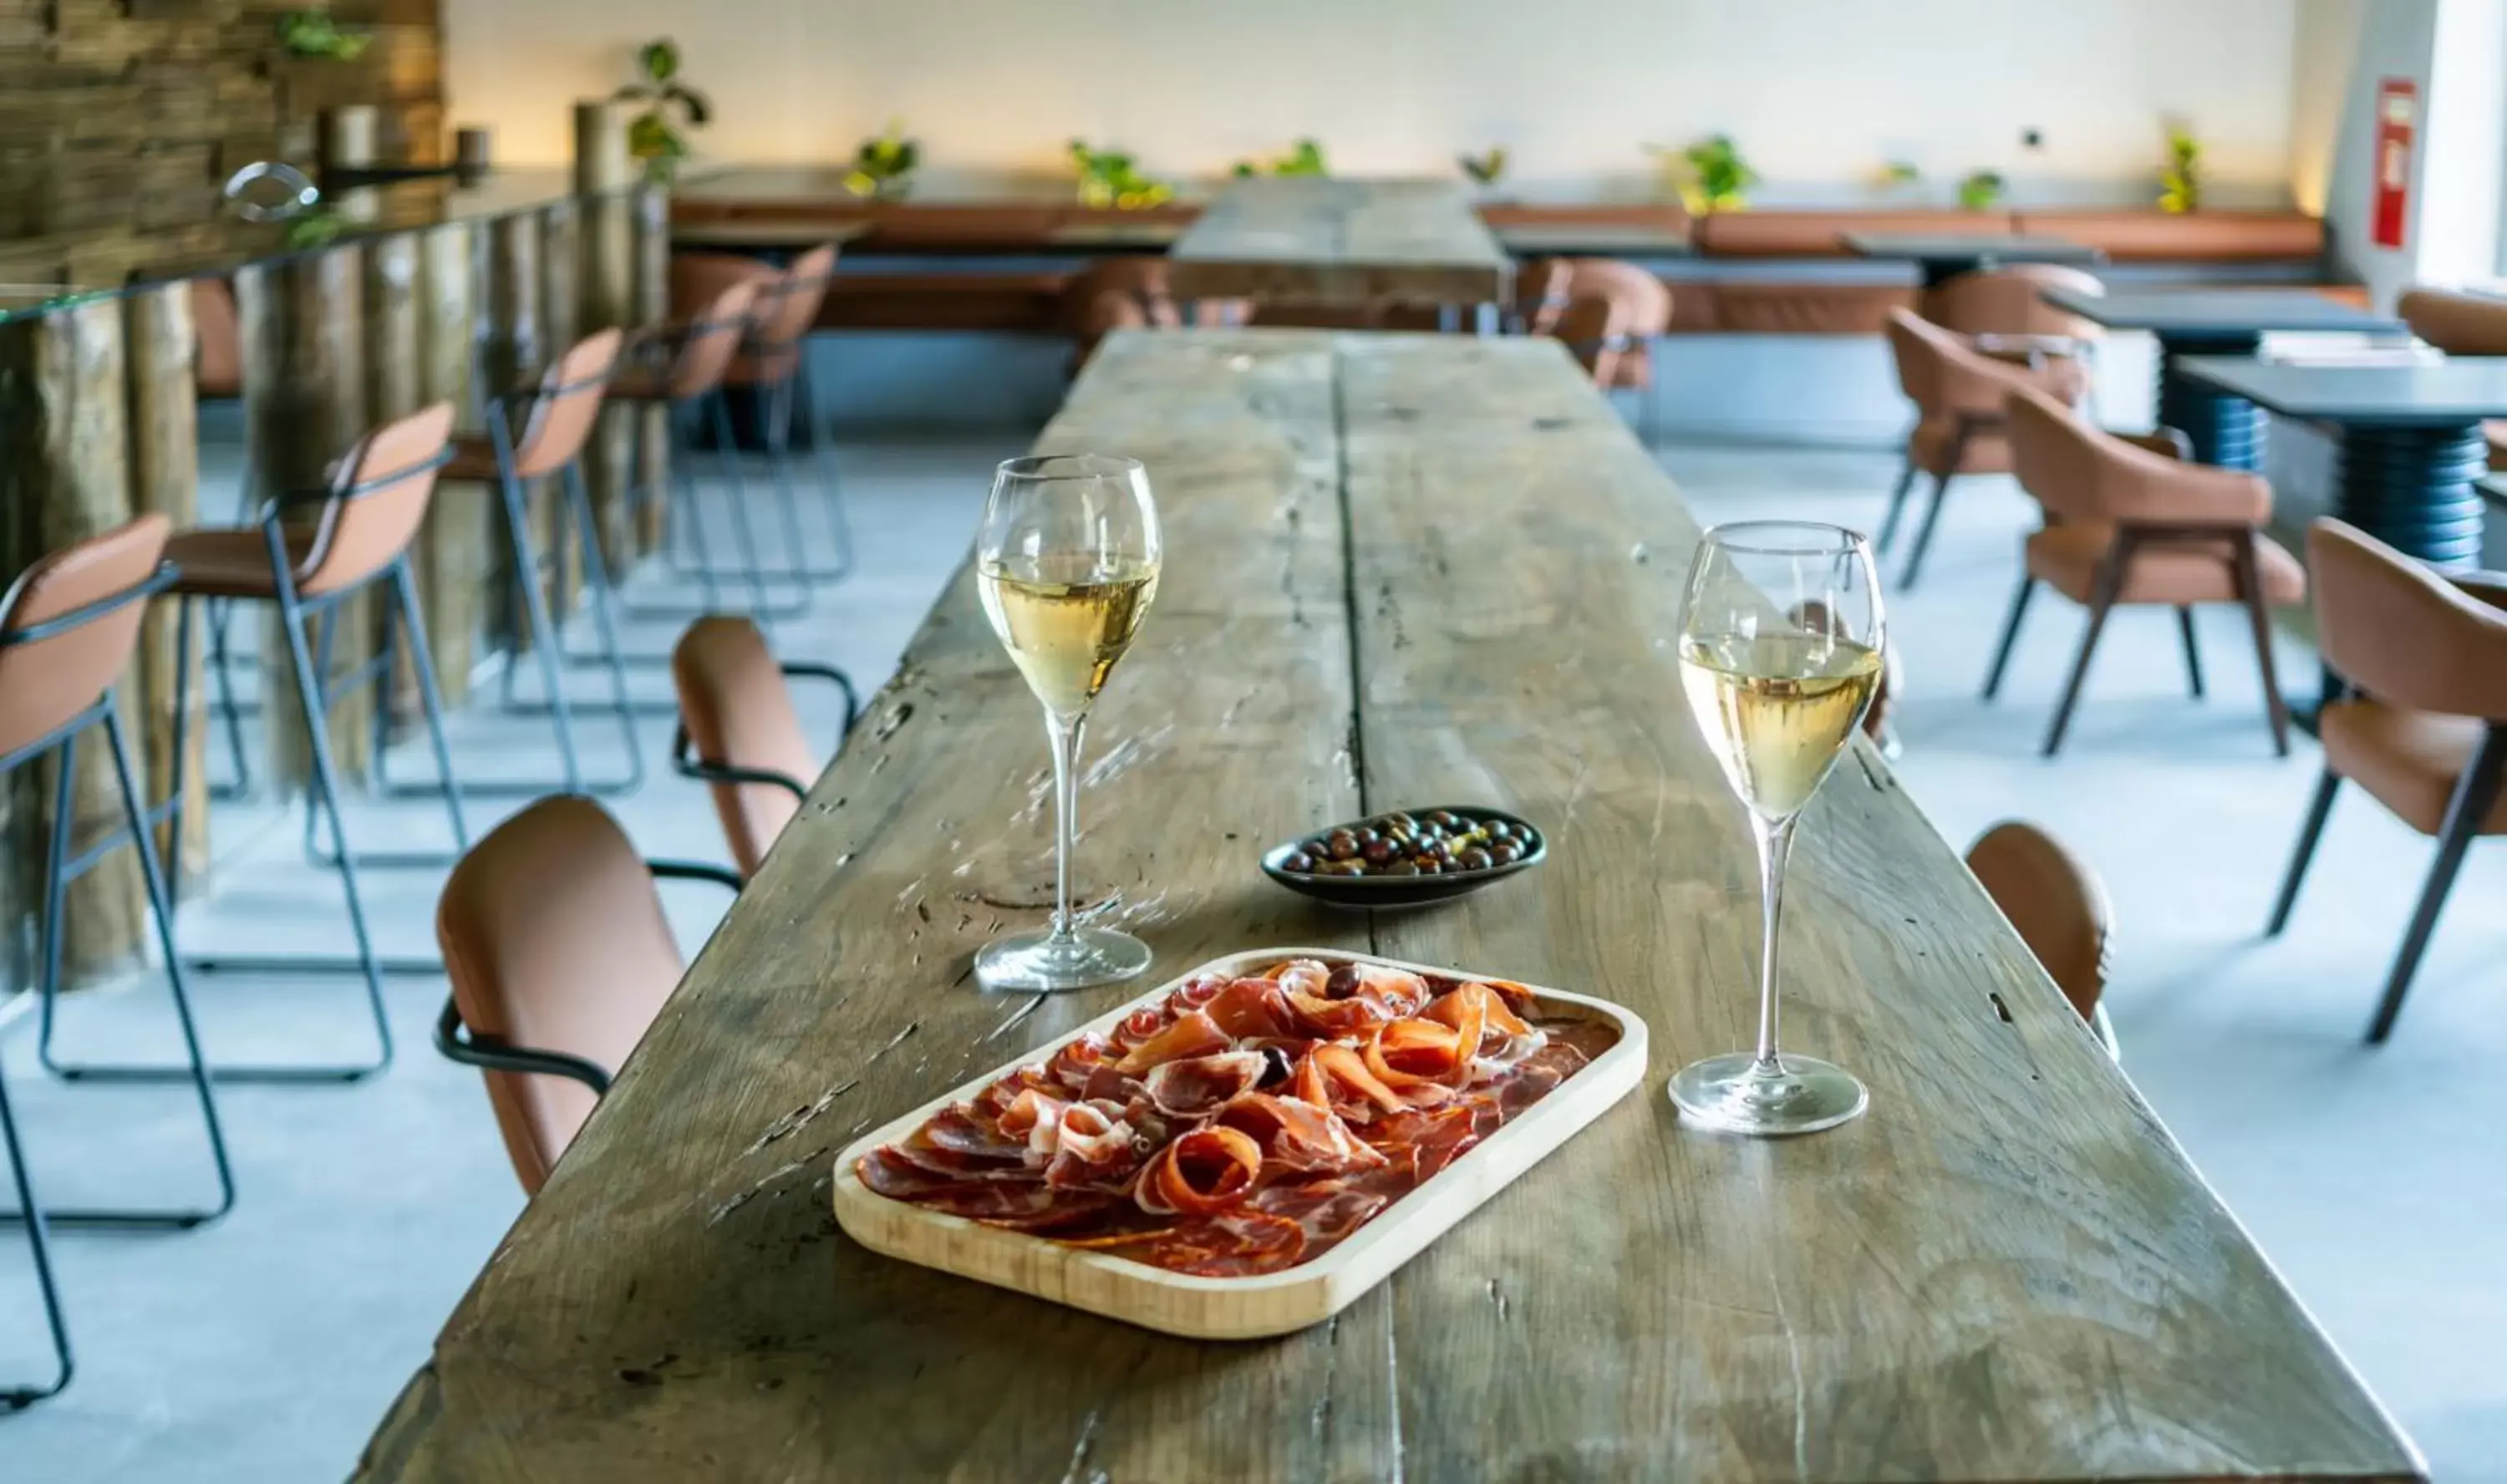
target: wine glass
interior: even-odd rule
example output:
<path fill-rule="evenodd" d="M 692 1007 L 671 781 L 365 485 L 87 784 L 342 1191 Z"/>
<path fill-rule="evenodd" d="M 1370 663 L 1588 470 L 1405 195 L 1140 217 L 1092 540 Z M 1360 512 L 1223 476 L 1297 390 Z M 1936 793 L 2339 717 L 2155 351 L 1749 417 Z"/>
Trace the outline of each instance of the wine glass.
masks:
<path fill-rule="evenodd" d="M 1777 960 L 1783 884 L 1798 814 L 1818 790 L 1867 710 L 1881 675 L 1884 621 L 1871 554 L 1861 534 L 1821 524 L 1747 521 L 1707 530 L 1691 565 L 1679 629 L 1679 670 L 1688 702 L 1726 779 L 1746 809 L 1762 867 L 1763 927 L 1758 1047 L 1694 1063 L 1673 1075 L 1668 1094 L 1685 1115 L 1712 1127 L 1760 1136 L 1809 1133 L 1842 1124 L 1865 1111 L 1869 1092 L 1853 1075 L 1827 1062 L 1779 1051 Z"/>
<path fill-rule="evenodd" d="M 1056 809 L 1056 898 L 1050 929 L 1007 935 L 986 945 L 975 957 L 976 977 L 988 990 L 1051 993 L 1126 980 L 1144 973 L 1152 959 L 1148 947 L 1127 933 L 1075 924 L 1072 912 L 1071 864 L 1075 827 L 1077 762 L 1089 707 L 1127 650 L 1155 593 L 1162 557 L 1158 520 L 1144 469 L 1136 459 L 1082 453 L 1025 457 L 1003 462 L 997 472 L 977 541 L 977 583 L 983 605 L 998 636 L 1044 708 L 1053 760 Z"/>

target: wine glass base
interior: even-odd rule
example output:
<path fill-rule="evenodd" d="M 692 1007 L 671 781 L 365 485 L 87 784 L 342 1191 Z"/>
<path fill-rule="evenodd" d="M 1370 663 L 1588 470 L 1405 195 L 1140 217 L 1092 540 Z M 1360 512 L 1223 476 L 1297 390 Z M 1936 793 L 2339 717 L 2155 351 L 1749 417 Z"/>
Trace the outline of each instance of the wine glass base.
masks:
<path fill-rule="evenodd" d="M 1869 1092 L 1855 1076 L 1827 1062 L 1787 1053 L 1779 1054 L 1775 1072 L 1762 1068 L 1754 1054 L 1736 1053 L 1703 1060 L 1684 1068 L 1671 1078 L 1667 1093 L 1685 1117 L 1709 1127 L 1751 1136 L 1771 1137 L 1813 1133 L 1837 1126 L 1864 1114 L 1869 1104 Z"/>
<path fill-rule="evenodd" d="M 1129 980 L 1144 975 L 1153 959 L 1147 945 L 1126 933 L 1101 928 L 1080 928 L 1069 939 L 1056 942 L 1048 931 L 1019 933 L 993 940 L 975 954 L 975 977 L 985 989 L 998 992 L 1058 993 Z"/>

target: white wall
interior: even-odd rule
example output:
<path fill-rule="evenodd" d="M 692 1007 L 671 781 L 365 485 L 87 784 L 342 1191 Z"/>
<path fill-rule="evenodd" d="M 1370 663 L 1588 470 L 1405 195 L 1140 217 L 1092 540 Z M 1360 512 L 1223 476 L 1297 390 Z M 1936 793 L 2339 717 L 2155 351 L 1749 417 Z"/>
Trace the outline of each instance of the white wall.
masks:
<path fill-rule="evenodd" d="M 900 116 L 936 172 L 1061 171 L 1063 142 L 1074 135 L 1132 147 L 1154 172 L 1204 176 L 1313 133 L 1346 173 L 1446 172 L 1457 150 L 1503 142 L 1513 149 L 1520 189 L 1641 194 L 1650 188 L 1645 146 L 1728 129 L 1770 182 L 1763 199 L 1853 196 L 1891 158 L 1917 163 L 1938 199 L 1967 170 L 1991 166 L 2012 175 L 2018 199 L 2149 199 L 2160 156 L 2162 115 L 2185 113 L 2205 141 L 2217 199 L 2281 199 L 2290 161 L 2295 6 L 2283 0 L 445 0 L 451 117 L 492 127 L 503 162 L 561 162 L 568 149 L 567 105 L 622 80 L 633 44 L 659 33 L 681 41 L 692 80 L 711 90 L 720 117 L 700 142 L 721 161 L 829 161 Z M 2043 151 L 2022 152 L 2020 129 L 2043 128 Z"/>

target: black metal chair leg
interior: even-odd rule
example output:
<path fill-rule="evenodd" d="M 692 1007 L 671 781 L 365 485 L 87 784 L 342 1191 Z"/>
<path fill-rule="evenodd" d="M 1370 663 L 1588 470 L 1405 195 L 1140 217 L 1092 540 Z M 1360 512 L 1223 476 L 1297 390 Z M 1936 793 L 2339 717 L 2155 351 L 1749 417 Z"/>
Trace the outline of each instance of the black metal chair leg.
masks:
<path fill-rule="evenodd" d="M 1886 514 L 1875 542 L 1875 551 L 1885 554 L 1891 549 L 1901 525 L 1906 505 L 1910 494 L 1917 471 L 1910 452 L 1904 463 L 1901 474 L 1892 491 Z"/>
<path fill-rule="evenodd" d="M 2270 621 L 2265 604 L 2259 560 L 2253 543 L 2261 537 L 2252 537 L 2237 551 L 2234 567 L 2241 599 L 2247 611 L 2254 639 L 2269 723 L 2272 732 L 2276 755 L 2286 758 L 2290 750 L 2288 706 L 2280 689 L 2276 667 L 2271 650 Z"/>
<path fill-rule="evenodd" d="M 2265 930 L 2266 936 L 2277 936 L 2284 930 L 2318 844 L 2341 782 L 2341 777 L 2328 767 L 2324 770 L 2311 798 L 2292 858 L 2288 865 Z"/>
<path fill-rule="evenodd" d="M 1900 581 L 1901 589 L 1910 590 L 1915 586 L 1938 525 L 1945 499 L 1945 494 L 1951 476 L 1944 473 L 1936 477 L 1923 521 L 1918 528 Z"/>
<path fill-rule="evenodd" d="M 2193 699 L 2199 700 L 2205 697 L 2205 689 L 2193 615 L 2190 607 L 2180 606 L 2174 609 L 2186 667 L 2190 694 Z"/>
<path fill-rule="evenodd" d="M 602 786 L 618 792 L 632 792 L 641 786 L 645 776 L 645 766 L 628 677 L 612 608 L 611 586 L 595 515 L 579 465 L 569 465 L 564 472 L 564 493 L 584 563 L 587 596 L 603 665 L 609 675 L 612 706 L 629 761 L 625 778 Z"/>
<path fill-rule="evenodd" d="M 2036 585 L 2036 579 L 2022 573 L 1982 690 L 1982 699 L 1990 701 L 1996 698 Z"/>
<path fill-rule="evenodd" d="M 385 973 L 442 974 L 441 961 L 386 961 L 375 953 L 356 877 L 357 859 L 348 846 L 337 773 L 325 721 L 328 709 L 303 628 L 306 618 L 291 584 L 282 581 L 279 598 L 281 624 L 295 672 L 310 741 L 313 767 L 307 808 L 321 807 L 329 818 L 333 866 L 340 878 L 357 952 L 353 958 L 204 956 L 188 959 L 187 967 L 200 973 L 359 973 L 377 1032 L 378 1054 L 371 1062 L 334 1067 L 217 1068 L 211 1073 L 222 1081 L 356 1081 L 389 1067 L 394 1049 L 381 981 Z M 286 558 L 272 529 L 273 564 L 283 572 Z"/>
<path fill-rule="evenodd" d="M 794 370 L 784 384 L 782 416 L 786 441 L 795 407 L 813 435 L 812 463 L 825 506 L 836 564 L 830 567 L 812 567 L 798 555 L 807 549 L 793 502 L 786 502 L 784 523 L 794 553 L 789 566 L 775 575 L 815 582 L 837 582 L 851 576 L 856 562 L 842 495 L 841 468 L 835 454 L 832 419 L 820 415 L 807 369 L 806 345 L 797 350 Z"/>
<path fill-rule="evenodd" d="M 75 1365 L 62 1301 L 50 1254 L 46 1219 L 32 1186 L 32 1178 L 7 1092 L 5 1076 L 0 1076 L 0 1145 L 4 1145 L 20 1210 L 28 1213 L 24 1225 L 54 1352 L 55 1373 L 48 1383 L 0 1387 L 0 1411 L 16 1411 L 61 1393 L 74 1377 Z"/>
<path fill-rule="evenodd" d="M 190 1080 L 197 1096 L 218 1183 L 218 1199 L 214 1207 L 159 1211 L 143 1210 L 59 1209 L 40 1213 L 51 1226 L 124 1229 L 189 1229 L 220 1218 L 234 1208 L 234 1176 L 174 939 L 170 900 L 147 812 L 141 807 L 116 703 L 108 703 L 102 718 L 115 766 L 126 825 L 139 856 L 156 932 L 165 958 L 166 977 L 187 1057 L 181 1066 L 125 1070 L 158 1072 L 147 1080 Z M 58 993 L 64 923 L 57 912 L 60 890 L 47 890 L 48 909 L 41 999 L 45 1042 L 49 1041 Z M 85 1068 L 56 1067 L 46 1044 L 38 1048 L 46 1065 L 73 1081 L 89 1074 Z M 71 773 L 76 735 L 60 743 L 58 757 L 64 778 Z M 0 1213 L 0 1221 L 24 1219 L 25 1206 L 15 1213 Z M 140 1080 L 126 1075 L 101 1077 L 96 1080 Z M 54 862 L 66 867 L 55 845 Z"/>
<path fill-rule="evenodd" d="M 2483 743 L 2458 781 L 2439 830 L 2437 854 L 2366 1037 L 2368 1044 L 2381 1044 L 2388 1038 L 2468 848 L 2498 798 L 2502 775 L 2507 775 L 2507 724 L 2489 726 Z"/>
<path fill-rule="evenodd" d="M 227 634 L 235 604 L 232 599 L 208 599 L 212 610 L 209 617 L 210 638 L 208 663 L 215 667 L 216 692 L 214 705 L 220 715 L 235 778 L 229 784 L 210 786 L 211 798 L 236 801 L 253 797 L 256 791 L 241 724 L 241 708 L 234 695 Z M 187 607 L 191 599 L 182 599 Z"/>
<path fill-rule="evenodd" d="M 751 503 L 737 473 L 738 451 L 728 412 L 727 396 L 719 390 L 709 404 L 716 433 L 717 452 L 733 490 L 731 503 L 732 530 L 751 597 L 748 614 L 762 630 L 771 632 L 771 618 L 798 616 L 809 606 L 810 589 L 806 582 L 796 584 L 792 602 L 777 605 L 770 597 L 769 575 L 763 564 L 751 517 Z M 788 489 L 789 479 L 787 463 L 776 450 L 777 439 L 770 437 L 769 449 L 772 477 L 780 488 Z"/>

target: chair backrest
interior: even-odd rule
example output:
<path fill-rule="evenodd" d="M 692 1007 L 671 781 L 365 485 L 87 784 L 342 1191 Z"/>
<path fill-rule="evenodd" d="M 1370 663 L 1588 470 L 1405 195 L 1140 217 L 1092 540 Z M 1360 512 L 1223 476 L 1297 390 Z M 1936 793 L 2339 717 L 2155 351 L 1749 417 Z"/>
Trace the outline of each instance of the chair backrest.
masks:
<path fill-rule="evenodd" d="M 1567 291 L 1571 300 L 1596 295 L 1612 301 L 1622 335 L 1653 338 L 1667 333 L 1672 319 L 1673 293 L 1658 275 L 1637 264 L 1607 259 L 1579 259 L 1569 266 Z"/>
<path fill-rule="evenodd" d="M 2379 700 L 2411 709 L 2507 721 L 2507 614 L 2457 588 L 2423 563 L 2339 521 L 2319 518 L 2307 532 L 2308 569 L 2321 653 L 2331 670 Z"/>
<path fill-rule="evenodd" d="M 709 393 L 720 383 L 745 341 L 763 280 L 752 276 L 732 280 L 705 303 L 690 322 L 667 375 L 669 396 L 683 402 Z"/>
<path fill-rule="evenodd" d="M 1528 259 L 1517 266 L 1514 278 L 1515 305 L 1526 334 L 1552 335 L 1568 304 L 1573 267 L 1572 261 L 1564 258 Z"/>
<path fill-rule="evenodd" d="M 752 338 L 762 350 L 774 356 L 798 346 L 815 326 L 835 272 L 838 250 L 834 243 L 826 243 L 803 253 L 768 289 L 757 308 Z"/>
<path fill-rule="evenodd" d="M 2490 296 L 2430 289 L 2412 289 L 2399 297 L 2397 312 L 2414 334 L 2451 356 L 2507 356 L 2507 300 Z"/>
<path fill-rule="evenodd" d="M 536 479 L 557 473 L 578 456 L 597 422 L 608 381 L 614 372 L 623 342 L 622 332 L 614 328 L 600 330 L 577 343 L 546 369 L 514 451 L 516 474 L 523 479 Z"/>
<path fill-rule="evenodd" d="M 189 298 L 194 329 L 196 395 L 211 399 L 231 399 L 242 396 L 243 370 L 239 315 L 234 288 L 222 277 L 200 277 L 189 282 Z"/>
<path fill-rule="evenodd" d="M 1577 361 L 1591 375 L 1597 385 L 1612 386 L 1624 349 L 1624 315 L 1619 304 L 1604 296 L 1579 296 L 1572 298 L 1557 317 L 1552 333 L 1564 344 Z"/>
<path fill-rule="evenodd" d="M 453 869 L 440 897 L 437 931 L 455 1004 L 472 1036 L 579 1057 L 614 1074 L 650 1026 L 680 979 L 684 966 L 648 870 L 616 821 L 597 802 L 566 794 L 538 800 L 478 841 Z M 590 1086 L 551 1073 L 485 1071 L 488 1095 L 525 1191 L 535 1193 L 599 1101 Z"/>
<path fill-rule="evenodd" d="M 341 462 L 336 484 L 321 515 L 311 546 L 295 580 L 300 595 L 311 597 L 356 586 L 400 558 L 421 525 L 451 436 L 454 413 L 450 402 L 440 402 L 370 432 Z"/>
<path fill-rule="evenodd" d="M 134 648 L 146 604 L 139 591 L 159 568 L 169 532 L 166 519 L 148 513 L 121 526 L 45 556 L 28 568 L 0 597 L 0 758 L 49 737 L 101 698 L 121 677 Z M 91 607 L 92 616 L 32 638 L 20 635 Z M 116 597 L 127 597 L 118 606 L 107 606 Z"/>
<path fill-rule="evenodd" d="M 1948 332 L 1904 308 L 1890 309 L 1883 326 L 1902 391 L 1915 403 L 1920 415 L 1929 416 L 1944 410 L 1942 363 L 1945 344 L 1954 344 Z"/>
<path fill-rule="evenodd" d="M 2052 516 L 2070 521 L 2092 522 L 2107 518 L 2099 498 L 2099 432 L 2055 400 L 2030 388 L 2012 391 L 2005 405 L 2005 431 L 2010 446 L 2013 472 L 2018 484 Z"/>
<path fill-rule="evenodd" d="M 1105 336 L 1120 328 L 1180 328 L 1183 315 L 1170 292 L 1164 259 L 1144 256 L 1101 258 L 1072 279 L 1064 292 L 1065 315 L 1075 343 L 1074 366 L 1084 364 Z"/>
<path fill-rule="evenodd" d="M 2097 875 L 2045 831 L 2026 822 L 2009 821 L 1993 826 L 1969 849 L 1967 865 L 2059 989 L 2085 1020 L 2092 1018 L 2105 987 L 2112 912 Z"/>
<path fill-rule="evenodd" d="M 1955 275 L 1933 291 L 1926 304 L 1931 316 L 1948 330 L 1966 335 L 2059 336 L 2085 340 L 2098 337 L 2103 332 L 2095 323 L 2053 308 L 2040 297 L 2042 291 L 2060 288 L 2088 295 L 2104 295 L 2104 283 L 2093 274 L 2079 269 L 2054 264 L 2021 264 Z"/>
<path fill-rule="evenodd" d="M 692 623 L 674 648 L 672 668 L 683 723 L 697 757 L 712 764 L 772 772 L 809 785 L 822 767 L 807 742 L 781 668 L 756 626 L 745 617 L 714 615 Z M 710 790 L 734 861 L 744 878 L 754 875 L 779 835 L 800 809 L 800 799 L 774 783 L 714 783 Z"/>

